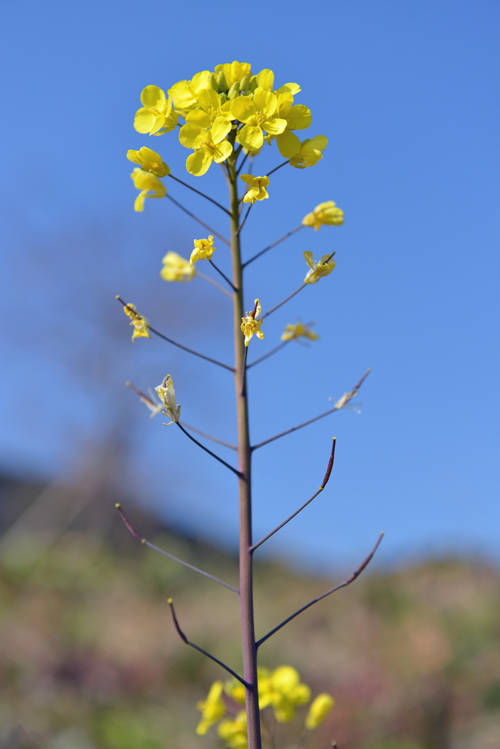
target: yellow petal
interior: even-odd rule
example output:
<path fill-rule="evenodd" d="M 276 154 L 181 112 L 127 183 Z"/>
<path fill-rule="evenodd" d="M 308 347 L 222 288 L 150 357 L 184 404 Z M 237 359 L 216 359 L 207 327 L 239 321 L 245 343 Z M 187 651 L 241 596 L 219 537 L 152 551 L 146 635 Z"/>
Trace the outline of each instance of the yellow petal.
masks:
<path fill-rule="evenodd" d="M 276 111 L 278 106 L 278 99 L 272 92 L 263 90 L 262 88 L 257 88 L 254 93 L 254 97 L 253 101 L 256 109 L 264 114 L 268 117 L 272 117 Z"/>
<path fill-rule="evenodd" d="M 301 143 L 297 136 L 289 130 L 285 130 L 284 132 L 276 137 L 276 141 L 280 154 L 285 158 L 289 159 L 296 155 L 300 151 Z"/>
<path fill-rule="evenodd" d="M 257 80 L 258 86 L 265 90 L 269 91 L 273 91 L 274 81 L 274 74 L 272 70 L 268 69 L 264 69 L 256 76 Z"/>
<path fill-rule="evenodd" d="M 216 151 L 213 155 L 213 159 L 216 163 L 220 163 L 226 160 L 231 154 L 233 149 L 231 144 L 227 140 L 223 140 L 222 142 L 217 145 Z"/>
<path fill-rule="evenodd" d="M 144 88 L 141 94 L 141 102 L 143 106 L 147 108 L 158 107 L 158 105 L 164 105 L 166 100 L 165 94 L 158 86 L 151 85 Z"/>
<path fill-rule="evenodd" d="M 206 131 L 198 125 L 193 123 L 189 123 L 181 127 L 179 134 L 179 140 L 182 145 L 188 148 L 196 149 L 201 147 L 202 144 L 206 137 Z"/>
<path fill-rule="evenodd" d="M 238 141 L 250 151 L 256 151 L 262 147 L 264 139 L 262 129 L 257 126 L 245 125 L 239 133 L 238 136 Z"/>
<path fill-rule="evenodd" d="M 287 118 L 288 120 L 288 128 L 292 130 L 299 130 L 308 128 L 312 122 L 312 115 L 308 107 L 301 105 L 295 105 L 290 110 Z"/>
<path fill-rule="evenodd" d="M 216 144 L 221 142 L 231 130 L 231 122 L 224 117 L 217 117 L 214 122 L 211 128 L 210 133 L 212 137 L 213 142 Z"/>
<path fill-rule="evenodd" d="M 240 97 L 231 101 L 231 112 L 235 118 L 242 122 L 246 122 L 252 118 L 257 112 L 256 106 L 249 97 Z"/>
<path fill-rule="evenodd" d="M 212 88 L 201 90 L 198 95 L 198 101 L 203 110 L 207 111 L 207 112 L 211 109 L 217 110 L 220 105 L 220 101 L 219 96 Z"/>
<path fill-rule="evenodd" d="M 277 118 L 270 118 L 263 123 L 263 127 L 269 134 L 274 135 L 278 135 L 284 132 L 287 126 L 287 121 L 283 119 Z"/>
<path fill-rule="evenodd" d="M 196 109 L 198 110 L 193 110 L 186 115 L 186 123 L 195 124 L 202 128 L 208 128 L 211 126 L 212 122 L 210 115 L 206 112 L 201 109 Z"/>
<path fill-rule="evenodd" d="M 138 133 L 144 134 L 149 133 L 154 125 L 156 118 L 156 116 L 152 113 L 148 109 L 143 107 L 138 110 L 135 115 L 134 122 L 134 127 Z"/>
<path fill-rule="evenodd" d="M 203 149 L 198 149 L 186 159 L 186 167 L 188 172 L 195 176 L 201 176 L 207 172 L 212 162 L 212 157 Z"/>

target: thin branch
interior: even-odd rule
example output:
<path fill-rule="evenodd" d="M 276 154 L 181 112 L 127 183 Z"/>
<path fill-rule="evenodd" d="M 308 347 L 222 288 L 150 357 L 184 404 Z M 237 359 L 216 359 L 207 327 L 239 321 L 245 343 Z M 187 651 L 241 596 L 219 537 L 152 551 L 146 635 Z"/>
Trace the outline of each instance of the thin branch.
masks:
<path fill-rule="evenodd" d="M 384 532 L 381 533 L 372 551 L 365 559 L 362 563 L 347 580 L 318 597 L 307 604 L 286 619 L 262 638 L 256 642 L 256 648 L 260 647 L 264 642 L 288 623 L 300 614 L 316 603 L 335 592 L 346 587 L 355 581 L 368 565 L 375 554 L 384 536 Z"/>
<path fill-rule="evenodd" d="M 297 294 L 304 288 L 309 284 L 304 283 L 303 285 L 302 285 L 286 298 L 277 305 L 263 315 L 261 319 L 263 320 L 269 315 L 275 311 L 291 299 Z"/>
<path fill-rule="evenodd" d="M 252 688 L 250 684 L 224 663 L 203 649 L 188 640 L 188 639 L 180 627 L 176 616 L 172 598 L 167 601 L 170 607 L 174 625 L 179 636 L 186 645 L 189 645 L 215 662 L 223 668 L 239 681 L 248 689 Z"/>
<path fill-rule="evenodd" d="M 258 258 L 266 252 L 273 248 L 283 241 L 291 236 L 305 225 L 301 224 L 295 228 L 279 239 L 259 252 L 247 261 L 244 263 L 242 267 L 245 267 Z"/>
<path fill-rule="evenodd" d="M 228 370 L 234 373 L 234 368 L 219 361 L 191 349 L 169 338 L 152 327 L 148 325 L 148 330 L 159 337 L 175 346 L 192 354 L 198 357 L 208 361 Z M 126 304 L 117 294 L 116 298 L 123 306 L 131 309 L 130 305 Z"/>
<path fill-rule="evenodd" d="M 243 220 L 238 229 L 237 233 L 240 234 L 249 215 L 251 208 L 252 210 L 253 203 L 251 203 Z"/>
<path fill-rule="evenodd" d="M 212 234 L 216 236 L 224 242 L 230 247 L 230 242 L 223 236 L 208 225 L 187 209 L 170 195 L 167 192 L 166 197 L 178 207 L 205 228 Z"/>
<path fill-rule="evenodd" d="M 230 286 L 233 290 L 234 291 L 236 291 L 236 289 L 232 282 L 229 279 L 214 263 L 210 258 L 209 262 L 212 266 L 221 276 Z"/>
<path fill-rule="evenodd" d="M 210 197 L 188 184 L 171 174 L 168 175 L 168 176 L 186 187 L 199 195 L 203 197 L 212 203 L 217 206 L 227 214 L 230 216 L 232 214 L 225 207 Z"/>
<path fill-rule="evenodd" d="M 239 594 L 239 590 L 231 585 L 208 573 L 182 560 L 158 547 L 140 536 L 135 529 L 122 509 L 120 504 L 116 502 L 115 506 L 119 513 L 125 525 L 133 537 L 140 541 L 143 544 L 169 558 L 223 586 Z"/>
<path fill-rule="evenodd" d="M 248 150 L 242 161 L 237 171 L 236 172 L 236 176 L 240 176 L 239 175 L 246 161 L 249 156 L 249 153 Z"/>
<path fill-rule="evenodd" d="M 240 479 L 243 477 L 240 471 L 238 470 L 222 459 L 203 445 L 186 431 L 180 422 L 175 422 L 177 425 L 186 436 L 203 450 L 216 459 L 216 460 L 224 465 L 237 475 Z"/>
<path fill-rule="evenodd" d="M 196 273 L 197 276 L 210 283 L 223 292 L 227 296 L 233 301 L 233 295 L 225 288 L 213 279 L 208 276 L 197 270 Z"/>
<path fill-rule="evenodd" d="M 300 513 L 304 509 L 323 491 L 330 477 L 333 466 L 334 460 L 336 442 L 336 438 L 333 438 L 332 450 L 325 476 L 320 487 L 313 496 L 283 522 L 257 543 L 250 547 L 249 551 L 253 552 Z"/>
<path fill-rule="evenodd" d="M 282 167 L 289 163 L 289 160 L 286 160 L 286 161 L 282 163 L 276 167 L 266 174 L 268 177 Z"/>
<path fill-rule="evenodd" d="M 237 446 L 226 442 L 216 438 L 190 425 L 183 421 L 184 427 L 204 437 L 221 445 L 232 449 L 237 451 Z"/>
<path fill-rule="evenodd" d="M 247 365 L 247 369 L 248 369 L 259 363 L 276 353 L 289 343 L 291 339 L 286 341 L 282 341 L 280 344 L 270 351 L 249 364 Z"/>
<path fill-rule="evenodd" d="M 359 389 L 370 372 L 370 367 L 363 376 L 350 392 L 345 394 L 335 405 L 333 408 L 299 425 L 287 430 L 252 447 L 253 451 L 277 439 L 287 435 L 312 423 L 330 414 L 340 410 L 345 407 L 350 400 L 355 397 Z"/>

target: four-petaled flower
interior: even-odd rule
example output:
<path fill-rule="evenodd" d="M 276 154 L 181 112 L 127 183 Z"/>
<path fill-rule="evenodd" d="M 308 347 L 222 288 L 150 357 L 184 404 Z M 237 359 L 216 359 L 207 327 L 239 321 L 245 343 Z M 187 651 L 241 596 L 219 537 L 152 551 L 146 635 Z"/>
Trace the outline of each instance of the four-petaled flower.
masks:
<path fill-rule="evenodd" d="M 327 276 L 334 268 L 337 262 L 332 260 L 332 254 L 322 256 L 319 261 L 315 262 L 313 258 L 313 253 L 309 251 L 305 251 L 303 254 L 306 261 L 310 269 L 304 279 L 304 283 L 313 284 L 317 283 L 322 276 Z"/>
<path fill-rule="evenodd" d="M 142 212 L 144 207 L 144 202 L 145 198 L 161 198 L 165 196 L 167 191 L 165 186 L 157 177 L 150 173 L 146 172 L 139 168 L 135 168 L 131 176 L 135 186 L 140 192 L 135 201 L 134 206 L 134 210 L 138 212 Z"/>
<path fill-rule="evenodd" d="M 164 177 L 170 174 L 170 169 L 167 164 L 164 163 L 158 153 L 146 147 L 142 147 L 139 151 L 133 150 L 129 150 L 127 153 L 127 158 L 134 163 L 138 164 L 144 171 L 152 174 L 157 177 Z"/>
<path fill-rule="evenodd" d="M 134 127 L 141 134 L 159 135 L 170 131 L 176 128 L 178 118 L 177 113 L 173 110 L 172 101 L 166 98 L 164 92 L 157 86 L 151 85 L 144 88 L 141 94 L 141 102 L 144 106 L 136 112 L 134 123 Z"/>
<path fill-rule="evenodd" d="M 270 179 L 266 176 L 260 177 L 254 177 L 249 174 L 244 174 L 239 177 L 249 186 L 249 188 L 243 199 L 243 202 L 255 204 L 256 200 L 261 201 L 269 197 L 266 188 L 269 184 Z"/>
<path fill-rule="evenodd" d="M 213 236 L 211 235 L 206 239 L 194 240 L 195 249 L 192 252 L 190 258 L 190 265 L 192 266 L 199 260 L 206 259 L 210 259 L 213 253 L 216 248 L 213 244 Z"/>
<path fill-rule="evenodd" d="M 170 251 L 164 257 L 162 261 L 164 266 L 160 272 L 161 277 L 166 281 L 173 281 L 182 282 L 192 280 L 196 274 L 196 269 L 190 262 L 174 252 Z"/>
<path fill-rule="evenodd" d="M 312 330 L 310 325 L 306 325 L 299 320 L 297 324 L 288 324 L 281 336 L 281 340 L 284 341 L 298 340 L 302 337 L 314 341 L 319 339 L 319 335 Z"/>
<path fill-rule="evenodd" d="M 289 162 L 291 166 L 302 169 L 303 168 L 314 166 L 323 156 L 322 152 L 328 144 L 328 139 L 322 135 L 318 135 L 310 139 L 306 139 L 301 144 L 300 150 L 291 158 Z"/>
<path fill-rule="evenodd" d="M 221 681 L 217 681 L 212 684 L 206 700 L 198 702 L 197 709 L 202 712 L 202 717 L 196 729 L 197 735 L 205 735 L 210 727 L 219 721 L 225 715 L 226 709 L 225 704 L 222 698 L 223 684 Z"/>
<path fill-rule="evenodd" d="M 320 204 L 310 213 L 305 216 L 302 222 L 303 226 L 314 227 L 316 232 L 322 225 L 340 225 L 344 223 L 344 214 L 342 210 L 336 206 L 334 201 L 329 201 Z"/>
<path fill-rule="evenodd" d="M 278 106 L 278 99 L 275 94 L 259 87 L 254 90 L 253 98 L 245 96 L 236 99 L 231 102 L 231 112 L 236 119 L 244 123 L 244 127 L 238 132 L 236 140 L 244 146 L 249 152 L 256 152 L 262 147 L 264 140 L 264 129 L 267 134 L 276 136 L 284 132 L 288 121 L 275 116 Z"/>
<path fill-rule="evenodd" d="M 222 116 L 217 116 L 209 130 L 193 122 L 189 122 L 180 129 L 179 140 L 182 145 L 188 148 L 194 149 L 194 153 L 189 156 L 186 161 L 186 170 L 194 176 L 201 176 L 206 173 L 212 162 L 221 163 L 231 155 L 233 149 L 231 143 L 225 139 L 231 128 L 231 121 Z"/>
<path fill-rule="evenodd" d="M 166 413 L 171 420 L 168 425 L 178 422 L 180 418 L 180 410 L 181 406 L 177 404 L 172 379 L 169 373 L 164 379 L 161 385 L 155 388 L 159 398 L 162 403 Z"/>
<path fill-rule="evenodd" d="M 125 313 L 131 320 L 130 324 L 135 328 L 132 335 L 132 342 L 135 338 L 142 337 L 150 338 L 149 331 L 149 325 L 147 319 L 140 315 L 136 310 L 135 304 L 128 304 L 123 307 Z"/>
<path fill-rule="evenodd" d="M 260 329 L 262 321 L 256 319 L 261 312 L 261 307 L 259 299 L 255 299 L 255 303 L 254 310 L 242 318 L 241 330 L 245 336 L 245 346 L 248 346 L 250 341 L 255 333 L 259 339 L 263 339 L 264 335 Z"/>
<path fill-rule="evenodd" d="M 309 730 L 313 730 L 319 726 L 325 719 L 331 710 L 335 703 L 335 701 L 333 697 L 327 693 L 320 693 L 313 701 L 310 706 L 305 722 L 305 727 Z"/>

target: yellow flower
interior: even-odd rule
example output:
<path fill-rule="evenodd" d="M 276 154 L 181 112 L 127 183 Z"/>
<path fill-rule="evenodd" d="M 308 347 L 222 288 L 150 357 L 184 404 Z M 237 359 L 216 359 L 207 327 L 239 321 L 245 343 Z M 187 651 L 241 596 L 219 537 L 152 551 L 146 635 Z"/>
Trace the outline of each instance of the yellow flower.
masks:
<path fill-rule="evenodd" d="M 141 102 L 144 106 L 136 112 L 134 123 L 135 129 L 140 133 L 154 135 L 159 135 L 170 131 L 176 128 L 178 118 L 177 113 L 173 110 L 172 101 L 166 98 L 164 92 L 156 86 L 150 85 L 143 89 L 141 96 Z"/>
<path fill-rule="evenodd" d="M 211 235 L 206 239 L 194 240 L 195 249 L 192 252 L 190 258 L 190 264 L 192 267 L 196 261 L 203 259 L 210 259 L 213 253 L 216 248 L 213 244 L 213 236 Z"/>
<path fill-rule="evenodd" d="M 249 187 L 249 188 L 243 199 L 243 202 L 255 204 L 256 200 L 261 201 L 269 197 L 266 188 L 269 184 L 269 179 L 267 176 L 259 177 L 254 177 L 249 174 L 244 174 L 239 176 Z"/>
<path fill-rule="evenodd" d="M 281 336 L 281 340 L 284 341 L 298 340 L 302 337 L 314 341 L 319 339 L 319 335 L 311 330 L 311 326 L 304 324 L 300 321 L 296 324 L 288 324 Z"/>
<path fill-rule="evenodd" d="M 169 373 L 164 379 L 161 385 L 155 388 L 159 398 L 165 409 L 166 415 L 168 415 L 171 420 L 168 425 L 179 422 L 180 416 L 180 410 L 181 406 L 177 404 L 172 379 Z"/>
<path fill-rule="evenodd" d="M 335 701 L 328 693 L 322 693 L 315 698 L 311 705 L 305 721 L 305 727 L 310 730 L 313 730 L 319 726 L 325 719 L 331 710 L 335 703 Z"/>
<path fill-rule="evenodd" d="M 245 336 L 245 346 L 248 346 L 250 341 L 255 333 L 259 339 L 263 339 L 264 335 L 260 329 L 262 320 L 258 321 L 256 319 L 261 311 L 261 307 L 259 299 L 256 299 L 254 310 L 242 318 L 241 330 Z"/>
<path fill-rule="evenodd" d="M 223 103 L 220 95 L 213 89 L 207 88 L 200 91 L 198 95 L 198 108 L 191 110 L 186 116 L 186 123 L 193 123 L 203 128 L 210 128 L 218 117 L 221 117 L 230 123 L 233 118 L 230 109 L 230 102 Z"/>
<path fill-rule="evenodd" d="M 310 269 L 304 279 L 304 283 L 313 284 L 317 283 L 321 277 L 326 276 L 334 269 L 336 262 L 331 259 L 331 254 L 322 256 L 320 260 L 316 262 L 313 259 L 313 253 L 309 251 L 305 251 L 303 254 L 306 261 Z"/>
<path fill-rule="evenodd" d="M 164 266 L 160 272 L 161 277 L 166 281 L 176 281 L 180 282 L 192 280 L 196 274 L 196 269 L 190 264 L 191 263 L 174 252 L 168 252 L 164 257 L 162 261 Z"/>
<path fill-rule="evenodd" d="M 198 73 L 193 76 L 192 80 L 183 80 L 175 84 L 168 91 L 169 95 L 173 101 L 175 109 L 184 117 L 192 110 L 198 106 L 198 96 L 200 91 L 207 88 L 212 88 L 214 84 L 214 74 L 206 70 Z"/>
<path fill-rule="evenodd" d="M 209 168 L 212 162 L 221 163 L 231 155 L 233 149 L 231 143 L 225 139 L 231 128 L 231 123 L 225 116 L 218 116 L 214 121 L 209 130 L 193 122 L 188 122 L 180 129 L 179 140 L 183 146 L 193 149 L 194 153 L 189 156 L 186 161 L 187 171 L 195 176 L 202 176 Z"/>
<path fill-rule="evenodd" d="M 136 311 L 136 306 L 132 304 L 128 304 L 123 307 L 125 313 L 131 320 L 130 324 L 135 328 L 132 335 L 132 342 L 135 338 L 142 337 L 150 338 L 148 330 L 149 328 L 148 321 Z"/>
<path fill-rule="evenodd" d="M 340 225 L 344 223 L 344 214 L 342 210 L 336 206 L 334 201 L 329 201 L 320 204 L 310 213 L 305 216 L 302 222 L 303 226 L 314 227 L 316 232 L 322 225 Z"/>
<path fill-rule="evenodd" d="M 248 745 L 247 732 L 247 724 L 246 713 L 244 710 L 239 712 L 234 720 L 230 720 L 228 719 L 221 721 L 217 729 L 218 736 L 225 741 L 226 745 L 230 749 L 247 749 Z"/>
<path fill-rule="evenodd" d="M 226 711 L 225 704 L 222 699 L 223 683 L 220 681 L 216 681 L 211 685 L 206 701 L 200 701 L 197 705 L 197 710 L 202 711 L 202 717 L 200 722 L 197 727 L 196 732 L 199 735 L 205 735 L 210 727 L 219 721 L 224 715 Z"/>
<path fill-rule="evenodd" d="M 145 172 L 149 172 L 157 177 L 164 177 L 170 174 L 170 167 L 162 161 L 160 156 L 154 151 L 146 147 L 142 147 L 139 151 L 133 150 L 129 150 L 127 153 L 127 158 L 134 163 L 138 164 Z"/>
<path fill-rule="evenodd" d="M 135 186 L 140 192 L 135 201 L 134 206 L 134 210 L 138 212 L 142 212 L 144 207 L 144 201 L 146 197 L 151 198 L 161 198 L 165 196 L 167 191 L 165 185 L 155 176 L 136 167 L 131 175 L 131 177 Z"/>
<path fill-rule="evenodd" d="M 322 157 L 322 152 L 328 144 L 328 139 L 322 135 L 317 135 L 311 139 L 307 139 L 302 142 L 300 150 L 290 159 L 290 165 L 297 168 L 304 168 L 314 166 Z"/>
<path fill-rule="evenodd" d="M 250 63 L 241 63 L 237 61 L 233 61 L 232 63 L 216 65 L 215 70 L 216 73 L 223 72 L 228 89 L 236 82 L 240 82 L 245 77 L 251 74 L 251 67 Z"/>
<path fill-rule="evenodd" d="M 265 679 L 262 694 L 259 686 L 259 706 L 261 710 L 270 705 L 272 706 L 277 721 L 282 723 L 289 722 L 295 717 L 296 707 L 306 704 L 311 699 L 311 689 L 305 684 L 300 682 L 300 677 L 296 669 L 289 666 L 280 666 Z"/>
<path fill-rule="evenodd" d="M 276 137 L 276 142 L 281 155 L 289 159 L 297 156 L 301 149 L 301 142 L 297 136 L 291 131 L 306 129 L 312 124 L 312 116 L 309 108 L 304 105 L 293 105 L 294 97 L 289 91 L 284 91 L 278 95 L 278 116 L 282 119 L 286 120 L 287 124 L 285 131 Z M 272 136 L 268 138 L 268 142 L 272 141 Z"/>
<path fill-rule="evenodd" d="M 236 119 L 244 123 L 244 127 L 239 131 L 236 140 L 251 152 L 257 151 L 262 147 L 264 140 L 264 130 L 270 135 L 278 135 L 284 132 L 287 125 L 287 121 L 275 116 L 278 106 L 278 97 L 273 93 L 257 86 L 252 97 L 244 95 L 231 101 L 231 112 Z"/>

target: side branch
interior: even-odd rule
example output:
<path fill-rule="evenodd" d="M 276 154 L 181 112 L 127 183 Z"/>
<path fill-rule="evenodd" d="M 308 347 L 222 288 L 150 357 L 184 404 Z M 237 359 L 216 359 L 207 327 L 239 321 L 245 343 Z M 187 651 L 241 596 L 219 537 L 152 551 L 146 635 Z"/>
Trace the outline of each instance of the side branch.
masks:
<path fill-rule="evenodd" d="M 276 246 L 283 241 L 291 236 L 299 230 L 303 228 L 303 224 L 301 224 L 295 228 L 279 239 L 259 252 L 243 264 L 242 267 L 245 267 L 268 251 Z"/>
<path fill-rule="evenodd" d="M 168 176 L 186 187 L 199 195 L 203 197 L 218 207 L 231 217 L 231 213 L 225 207 L 210 197 L 188 184 L 171 174 L 168 175 Z"/>
<path fill-rule="evenodd" d="M 229 279 L 215 264 L 210 258 L 209 262 L 212 266 L 221 276 L 229 285 L 233 290 L 235 292 L 237 291 L 236 287 L 233 284 Z"/>
<path fill-rule="evenodd" d="M 167 600 L 170 607 L 175 628 L 179 636 L 185 644 L 190 646 L 207 657 L 215 662 L 222 667 L 244 685 L 246 689 L 251 689 L 251 685 L 247 682 L 228 666 L 218 659 L 203 649 L 188 640 L 188 639 L 179 626 L 175 612 L 172 597 Z"/>
<path fill-rule="evenodd" d="M 257 648 L 275 633 L 300 614 L 316 603 L 335 592 L 346 587 L 355 581 L 368 565 L 375 554 L 384 536 L 384 532 L 381 533 L 372 551 L 365 559 L 362 563 L 347 580 L 318 597 L 307 604 L 286 619 L 262 638 L 255 644 Z"/>
<path fill-rule="evenodd" d="M 268 177 L 275 172 L 284 166 L 289 163 L 289 160 L 285 160 L 287 161 L 283 162 L 279 165 L 266 174 L 267 178 Z"/>
<path fill-rule="evenodd" d="M 148 325 L 148 330 L 157 336 L 177 347 L 205 360 L 215 364 L 232 372 L 234 372 L 234 368 L 210 357 L 206 356 L 177 342 L 161 333 L 152 327 Z M 130 307 L 117 294 L 116 299 L 125 307 Z"/>
<path fill-rule="evenodd" d="M 237 232 L 238 236 L 241 232 L 248 217 L 253 204 L 251 203 L 244 218 L 242 222 L 238 228 Z"/>
<path fill-rule="evenodd" d="M 244 478 L 243 477 L 240 471 L 229 464 L 203 445 L 186 431 L 180 422 L 175 422 L 177 425 L 186 436 L 203 450 L 213 457 L 219 462 L 228 468 L 240 478 Z"/>
<path fill-rule="evenodd" d="M 183 426 L 189 430 L 194 432 L 210 440 L 228 448 L 235 450 L 237 450 L 237 446 L 226 442 L 212 436 L 188 424 L 183 420 Z"/>
<path fill-rule="evenodd" d="M 319 420 L 345 407 L 357 394 L 359 389 L 370 372 L 370 367 L 350 392 L 345 394 L 339 399 L 333 408 L 299 425 L 287 430 L 251 447 L 253 451 L 277 439 L 287 435 Z"/>
<path fill-rule="evenodd" d="M 286 298 L 277 305 L 263 315 L 262 316 L 261 320 L 263 320 L 272 313 L 278 309 L 292 298 L 309 284 L 303 283 L 302 285 Z"/>
<path fill-rule="evenodd" d="M 333 438 L 332 450 L 325 476 L 321 485 L 314 495 L 297 510 L 272 531 L 257 543 L 251 546 L 249 550 L 252 553 L 295 517 L 313 501 L 323 490 L 328 482 L 333 467 L 336 443 L 336 438 Z"/>
<path fill-rule="evenodd" d="M 166 197 L 184 212 L 191 217 L 210 232 L 212 234 L 216 236 L 229 246 L 230 246 L 230 242 L 223 236 L 208 225 L 187 209 L 180 203 L 173 198 L 167 192 Z"/>
<path fill-rule="evenodd" d="M 140 536 L 132 525 L 122 509 L 120 504 L 116 502 L 115 506 L 119 513 L 125 525 L 133 537 L 140 541 L 143 544 L 169 558 L 198 573 L 237 593 L 240 593 L 238 589 L 210 574 L 182 560 L 158 547 Z"/>

